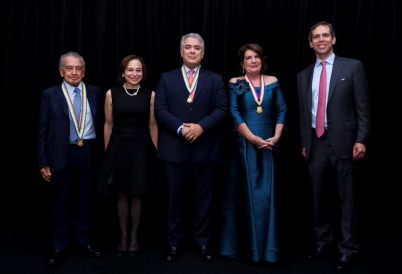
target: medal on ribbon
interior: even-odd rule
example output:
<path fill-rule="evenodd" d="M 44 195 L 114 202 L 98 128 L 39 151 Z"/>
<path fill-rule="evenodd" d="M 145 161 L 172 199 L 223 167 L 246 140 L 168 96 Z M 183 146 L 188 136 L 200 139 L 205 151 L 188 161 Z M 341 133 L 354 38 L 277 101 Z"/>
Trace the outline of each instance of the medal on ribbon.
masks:
<path fill-rule="evenodd" d="M 200 64 L 197 69 L 196 73 L 191 85 L 190 84 L 188 80 L 186 71 L 184 66 L 182 66 L 182 73 L 185 84 L 189 92 L 189 96 L 187 99 L 187 103 L 191 104 L 193 101 L 194 96 L 195 92 L 195 87 L 198 81 L 199 74 L 200 68 Z"/>
<path fill-rule="evenodd" d="M 252 92 L 254 98 L 256 103 L 257 103 L 257 107 L 256 111 L 259 115 L 260 114 L 263 112 L 261 104 L 263 100 L 265 87 L 264 78 L 263 74 L 260 75 L 260 92 L 259 97 L 251 80 L 246 73 L 245 78 L 247 82 L 248 82 Z"/>
<path fill-rule="evenodd" d="M 66 99 L 71 116 L 72 119 L 75 126 L 75 127 L 78 137 L 77 145 L 81 147 L 83 144 L 82 136 L 83 136 L 86 117 L 86 109 L 87 103 L 86 105 L 87 100 L 86 89 L 85 85 L 82 81 L 82 88 L 81 113 L 81 117 L 77 117 L 76 113 L 75 112 L 72 100 L 69 94 L 64 82 L 63 81 L 62 87 L 63 93 Z"/>

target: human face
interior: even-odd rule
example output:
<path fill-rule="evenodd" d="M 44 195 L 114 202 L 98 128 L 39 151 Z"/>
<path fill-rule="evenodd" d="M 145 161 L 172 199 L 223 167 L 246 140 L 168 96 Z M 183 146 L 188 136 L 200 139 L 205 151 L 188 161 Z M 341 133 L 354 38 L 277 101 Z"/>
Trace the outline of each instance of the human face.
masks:
<path fill-rule="evenodd" d="M 85 71 L 83 67 L 83 64 L 80 58 L 72 57 L 73 56 L 69 56 L 64 59 L 62 68 L 59 68 L 60 74 L 64 79 L 67 83 L 73 86 L 78 86 L 82 80 L 83 76 L 84 78 Z"/>
<path fill-rule="evenodd" d="M 200 64 L 202 59 L 204 55 L 204 52 L 202 48 L 202 43 L 198 39 L 191 37 L 189 37 L 184 40 L 183 47 L 180 52 L 183 59 L 183 62 L 185 66 L 191 69 L 195 68 L 196 67 Z"/>
<path fill-rule="evenodd" d="M 257 74 L 259 75 L 261 70 L 262 62 L 262 61 L 259 55 L 254 51 L 249 49 L 244 54 L 244 58 L 242 63 L 241 64 L 244 69 L 246 74 L 250 75 Z"/>
<path fill-rule="evenodd" d="M 330 31 L 329 27 L 324 25 L 320 25 L 312 31 L 312 40 L 313 41 L 309 42 L 311 48 L 313 48 L 315 52 L 317 58 L 321 60 L 325 60 L 327 57 L 333 53 L 333 45 L 334 45 L 336 41 L 336 37 L 332 37 Z"/>
<path fill-rule="evenodd" d="M 125 81 L 126 88 L 137 88 L 137 86 L 141 81 L 143 79 L 143 75 L 142 64 L 138 59 L 132 59 L 127 65 L 124 72 L 126 83 Z"/>

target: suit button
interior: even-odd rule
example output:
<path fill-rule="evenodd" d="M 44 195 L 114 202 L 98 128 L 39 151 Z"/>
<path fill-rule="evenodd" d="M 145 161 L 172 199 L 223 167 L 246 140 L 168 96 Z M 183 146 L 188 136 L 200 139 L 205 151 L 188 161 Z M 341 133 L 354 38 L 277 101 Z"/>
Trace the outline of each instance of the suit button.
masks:
<path fill-rule="evenodd" d="M 190 108 L 191 112 L 193 109 L 194 108 Z"/>

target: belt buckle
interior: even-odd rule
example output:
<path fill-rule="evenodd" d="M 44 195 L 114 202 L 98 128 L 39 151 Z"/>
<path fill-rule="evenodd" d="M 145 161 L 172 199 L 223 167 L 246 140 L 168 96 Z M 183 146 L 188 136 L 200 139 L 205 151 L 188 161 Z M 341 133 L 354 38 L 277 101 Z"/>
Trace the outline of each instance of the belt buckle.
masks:
<path fill-rule="evenodd" d="M 81 147 L 84 145 L 84 141 L 80 139 L 81 140 L 77 140 L 77 144 L 80 148 Z"/>

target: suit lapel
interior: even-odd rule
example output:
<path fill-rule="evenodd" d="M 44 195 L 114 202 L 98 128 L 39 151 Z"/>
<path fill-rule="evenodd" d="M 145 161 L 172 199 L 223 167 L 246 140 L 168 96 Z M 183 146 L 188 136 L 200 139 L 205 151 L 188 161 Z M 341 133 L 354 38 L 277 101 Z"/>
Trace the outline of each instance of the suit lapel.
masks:
<path fill-rule="evenodd" d="M 63 112 L 68 116 L 69 116 L 68 105 L 66 101 L 66 99 L 62 90 L 61 85 L 57 86 L 54 92 L 55 92 L 55 100 L 60 107 Z"/>
<path fill-rule="evenodd" d="M 182 73 L 181 67 L 175 71 L 176 77 L 177 77 L 177 81 L 179 84 L 181 92 L 180 93 L 184 95 L 187 98 L 189 96 L 189 92 L 185 84 Z"/>
<path fill-rule="evenodd" d="M 307 95 L 307 100 L 308 108 L 306 109 L 311 109 L 312 107 L 312 84 L 314 72 L 315 64 L 311 65 L 307 72 L 307 73 L 309 77 L 307 78 L 308 80 L 306 84 L 307 84 L 307 88 L 305 89 L 307 92 L 306 97 Z"/>
<path fill-rule="evenodd" d="M 95 93 L 86 85 L 85 85 L 87 93 L 87 98 L 89 106 L 90 106 L 91 112 L 93 118 L 96 117 L 96 109 L 97 111 L 96 102 Z"/>
<path fill-rule="evenodd" d="M 207 79 L 207 77 L 205 75 L 205 69 L 204 71 L 201 67 L 200 70 L 199 74 L 198 81 L 196 88 L 194 99 L 194 102 L 200 96 L 201 92 L 200 92 L 202 89 Z"/>
<path fill-rule="evenodd" d="M 334 62 L 332 70 L 330 84 L 329 88 L 328 101 L 328 103 L 333 93 L 337 83 L 337 79 L 339 79 L 340 72 L 342 71 L 342 57 L 339 57 L 335 56 Z"/>

